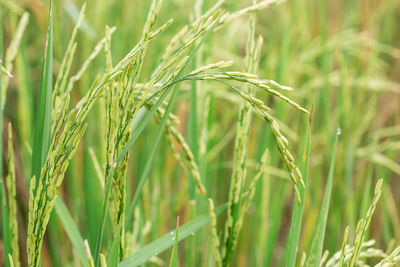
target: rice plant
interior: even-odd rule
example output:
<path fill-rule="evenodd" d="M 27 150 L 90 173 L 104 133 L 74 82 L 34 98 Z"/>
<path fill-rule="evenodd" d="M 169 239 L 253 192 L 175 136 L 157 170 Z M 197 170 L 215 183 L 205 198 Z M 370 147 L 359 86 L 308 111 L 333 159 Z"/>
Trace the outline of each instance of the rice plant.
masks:
<path fill-rule="evenodd" d="M 1 136 L 0 187 L 1 214 L 0 266 L 82 266 L 86 267 L 127 266 L 393 266 L 400 265 L 400 198 L 395 194 L 400 174 L 399 153 L 399 37 L 397 31 L 400 3 L 393 1 L 262 0 L 130 1 L 52 1 L 0 0 L 0 112 Z"/>

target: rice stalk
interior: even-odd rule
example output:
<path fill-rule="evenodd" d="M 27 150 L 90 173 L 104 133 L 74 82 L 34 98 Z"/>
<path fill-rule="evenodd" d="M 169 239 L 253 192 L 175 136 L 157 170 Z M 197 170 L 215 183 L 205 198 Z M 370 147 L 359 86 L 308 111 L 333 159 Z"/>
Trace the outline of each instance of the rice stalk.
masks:
<path fill-rule="evenodd" d="M 246 212 L 248 211 L 253 200 L 256 192 L 257 185 L 259 180 L 264 174 L 266 170 L 267 165 L 267 161 L 269 153 L 269 149 L 266 149 L 263 154 L 260 161 L 257 171 L 254 177 L 251 181 L 248 190 L 248 195 L 246 199 L 243 202 L 240 213 L 241 214 L 238 223 L 239 232 L 243 224 L 243 222 Z"/>
<path fill-rule="evenodd" d="M 347 226 L 345 230 L 344 237 L 343 236 L 343 241 L 341 250 L 340 255 L 338 266 L 341 267 L 343 267 L 346 253 L 346 246 L 349 234 L 349 226 Z"/>
<path fill-rule="evenodd" d="M 131 55 L 137 53 L 143 49 L 142 43 L 131 50 L 131 52 L 123 59 L 113 69 L 102 76 L 98 76 L 85 96 L 77 104 L 73 109 L 67 112 L 69 96 L 63 103 L 59 118 L 55 126 L 48 155 L 39 178 L 33 177 L 30 186 L 30 200 L 28 232 L 28 252 L 29 266 L 37 266 L 40 256 L 40 250 L 42 245 L 44 233 L 48 223 L 50 213 L 53 207 L 57 189 L 61 184 L 70 161 L 74 155 L 81 139 L 86 129 L 86 125 L 85 120 L 94 103 L 108 85 L 116 81 L 133 59 Z M 38 192 L 34 193 L 36 187 Z"/>
<path fill-rule="evenodd" d="M 123 86 L 121 76 L 116 83 L 112 83 L 107 89 L 105 94 L 106 112 L 106 120 L 107 124 L 106 129 L 106 169 L 105 178 L 108 175 L 107 170 L 109 170 L 114 162 L 114 154 L 117 138 L 117 127 L 119 112 L 118 106 L 120 98 L 122 86 Z M 122 164 L 122 169 L 120 168 L 116 171 L 116 175 L 112 177 L 114 189 L 110 197 L 110 212 L 114 235 L 120 236 L 119 253 L 121 260 L 124 256 L 124 244 L 125 236 L 123 232 L 125 201 L 125 175 L 124 168 L 126 170 Z M 112 60 L 110 46 L 111 39 L 110 28 L 106 26 L 106 40 L 105 44 L 106 66 L 107 71 L 112 71 Z M 122 225 L 121 232 L 117 233 L 117 230 L 120 224 Z"/>
<path fill-rule="evenodd" d="M 346 228 L 344 236 L 341 250 L 337 252 L 328 260 L 324 266 L 328 267 L 333 266 L 364 266 L 364 260 L 370 258 L 383 258 L 376 266 L 393 266 L 400 261 L 400 259 L 396 258 L 400 253 L 400 247 L 395 248 L 389 256 L 381 250 L 371 247 L 375 244 L 375 240 L 363 241 L 366 235 L 366 231 L 368 228 L 373 214 L 382 192 L 382 185 L 383 181 L 381 178 L 376 184 L 374 196 L 372 202 L 367 211 L 365 218 L 360 220 L 357 225 L 355 238 L 352 246 L 346 245 L 349 234 L 349 227 Z"/>
<path fill-rule="evenodd" d="M 203 73 L 195 75 L 187 75 L 182 79 L 193 80 L 212 80 L 216 81 L 227 80 L 232 80 L 257 86 L 262 89 L 269 93 L 278 97 L 294 107 L 299 110 L 307 114 L 308 114 L 308 111 L 292 100 L 282 94 L 278 91 L 273 88 L 284 90 L 292 90 L 291 88 L 284 86 L 280 85 L 274 81 L 270 80 L 262 79 L 258 79 L 258 76 L 253 74 L 240 72 L 220 72 L 218 73 Z"/>
<path fill-rule="evenodd" d="M 12 127 L 9 122 L 8 129 L 8 174 L 6 178 L 6 186 L 8 194 L 8 199 L 9 221 L 10 236 L 11 250 L 11 255 L 14 260 L 14 266 L 18 267 L 21 266 L 20 261 L 18 239 L 18 230 L 17 213 L 16 190 L 16 178 L 14 160 L 14 153 L 13 142 Z"/>
<path fill-rule="evenodd" d="M 355 266 L 359 258 L 361 251 L 361 245 L 366 235 L 366 232 L 370 224 L 374 211 L 382 193 L 382 187 L 383 179 L 379 179 L 375 187 L 374 196 L 372 202 L 367 211 L 365 218 L 360 220 L 357 226 L 356 232 L 356 236 L 354 242 L 354 250 L 351 256 L 350 262 L 349 263 L 349 267 L 351 267 Z"/>
<path fill-rule="evenodd" d="M 240 203 L 243 187 L 246 177 L 246 162 L 252 112 L 250 103 L 245 102 L 240 105 L 237 126 L 233 159 L 233 168 L 229 193 L 229 202 L 227 216 L 227 220 L 225 224 L 224 240 L 224 244 L 222 252 L 223 261 L 223 265 L 226 266 L 230 263 L 240 230 L 243 213 L 241 213 Z M 256 19 L 254 15 L 251 18 L 246 51 L 246 57 L 245 61 L 246 65 L 246 69 L 250 72 L 256 72 L 259 59 L 260 51 L 262 44 L 262 39 L 259 39 L 257 45 L 255 39 L 255 27 Z M 244 94 L 251 96 L 254 94 L 254 88 L 248 87 L 244 90 Z"/>
<path fill-rule="evenodd" d="M 190 50 L 190 56 L 184 56 L 177 64 L 175 68 L 164 81 L 164 84 L 154 93 L 142 103 L 147 103 L 157 96 L 158 93 L 163 92 L 149 112 L 145 116 L 138 124 L 136 132 L 129 141 L 127 145 L 116 160 L 121 159 L 133 144 L 135 142 L 138 135 L 143 129 L 143 127 L 159 107 L 172 86 L 178 82 L 182 76 L 191 59 L 195 56 L 208 34 L 215 26 L 222 12 L 218 11 L 216 13 L 209 17 L 199 30 L 197 35 L 185 45 L 183 45 L 181 52 L 182 52 L 191 46 L 195 46 Z M 138 199 L 139 195 L 150 172 L 152 162 L 154 158 L 155 150 L 161 137 L 161 130 L 163 130 L 166 124 L 170 110 L 172 100 L 176 95 L 176 89 L 175 89 L 160 124 L 148 161 L 147 161 L 143 172 L 139 180 L 139 184 L 136 191 L 133 199 L 130 205 L 127 217 L 128 222 L 132 218 L 134 209 Z M 170 62 L 174 64 L 178 60 L 174 59 Z M 156 68 L 156 72 L 162 70 L 162 68 Z M 200 186 L 199 189 L 200 192 L 204 192 Z M 171 63 L 168 63 L 167 66 L 171 66 Z"/>
<path fill-rule="evenodd" d="M 215 265 L 218 267 L 222 267 L 222 261 L 220 251 L 220 242 L 217 229 L 217 219 L 215 213 L 214 203 L 212 199 L 210 198 L 208 199 L 209 203 L 209 213 L 211 220 L 211 231 L 213 247 L 214 259 Z"/>
<path fill-rule="evenodd" d="M 252 106 L 256 114 L 263 118 L 267 122 L 271 128 L 275 142 L 279 150 L 280 155 L 282 160 L 285 164 L 289 172 L 291 180 L 292 180 L 295 194 L 297 201 L 301 202 L 298 186 L 299 182 L 301 187 L 305 187 L 300 170 L 299 170 L 294 161 L 294 158 L 290 152 L 287 147 L 288 141 L 284 135 L 282 134 L 278 123 L 268 112 L 270 109 L 260 100 L 254 97 L 251 97 L 243 93 L 237 88 L 230 84 L 222 82 L 230 87 Z"/>
<path fill-rule="evenodd" d="M 65 92 L 65 88 L 67 84 L 67 80 L 69 75 L 73 58 L 76 50 L 77 44 L 75 40 L 77 33 L 85 17 L 86 4 L 84 4 L 81 9 L 78 19 L 73 30 L 65 52 L 55 84 L 52 96 L 53 100 L 53 107 L 55 104 L 57 97 L 61 97 L 61 95 Z"/>
<path fill-rule="evenodd" d="M 70 78 L 66 87 L 65 94 L 70 94 L 70 93 L 73 88 L 74 84 L 78 81 L 79 81 L 82 76 L 86 71 L 88 68 L 90 64 L 97 56 L 102 50 L 104 45 L 106 41 L 106 36 L 99 41 L 93 49 L 93 50 L 77 72 L 72 76 Z M 116 31 L 116 27 L 112 27 L 110 30 L 110 35 L 111 35 Z"/>
<path fill-rule="evenodd" d="M 377 264 L 376 263 L 375 267 L 386 267 L 395 266 L 400 263 L 400 246 L 398 247 L 392 251 L 392 253 L 383 259 Z"/>
<path fill-rule="evenodd" d="M 385 252 L 380 249 L 373 247 L 377 242 L 374 240 L 370 240 L 362 243 L 361 247 L 363 251 L 359 254 L 359 258 L 357 261 L 356 266 L 367 266 L 366 263 L 369 259 L 381 259 L 380 263 L 381 262 L 389 265 L 380 265 L 378 264 L 373 266 L 394 266 L 393 264 L 398 262 L 398 259 L 396 259 L 396 255 L 398 255 L 399 251 L 399 247 L 395 249 L 391 255 L 387 255 Z M 350 262 L 353 253 L 355 249 L 354 246 L 346 245 L 344 249 L 343 248 L 339 251 L 332 255 L 331 258 L 324 263 L 321 262 L 321 266 L 329 267 L 340 266 L 347 266 Z"/>
<path fill-rule="evenodd" d="M 147 47 L 145 44 L 142 49 L 134 59 L 134 64 L 128 67 L 126 74 L 120 76 L 117 82 L 108 87 L 106 95 L 106 112 L 107 130 L 106 139 L 107 155 L 106 170 L 105 177 L 108 177 L 111 169 L 117 157 L 122 151 L 130 138 L 131 128 L 131 123 L 137 114 L 138 108 L 143 102 L 142 100 L 135 104 L 135 98 L 132 98 L 134 89 L 139 78 L 143 62 Z M 125 208 L 126 198 L 125 194 L 127 165 L 129 154 L 128 152 L 117 165 L 113 167 L 115 169 L 113 177 L 113 189 L 110 196 L 110 211 L 113 224 L 114 234 L 120 234 L 120 261 L 127 256 L 125 252 Z M 170 21 L 165 24 L 155 32 L 151 32 L 152 25 L 153 26 L 160 9 L 162 1 L 153 1 L 143 30 L 141 42 L 151 39 L 164 30 L 171 23 Z M 106 38 L 105 47 L 107 66 L 109 72 L 112 68 L 112 62 L 110 45 L 111 35 L 108 26 L 106 29 Z M 120 104 L 126 112 L 118 112 Z M 145 96 L 149 90 L 140 93 Z M 121 233 L 116 233 L 117 229 L 120 229 Z"/>
<path fill-rule="evenodd" d="M 150 89 L 160 76 L 156 75 L 152 75 L 149 82 L 150 86 L 144 87 L 142 91 L 138 94 L 138 100 L 135 98 L 131 98 L 133 88 L 137 81 L 137 75 L 135 75 L 133 79 L 125 79 L 125 81 L 131 81 L 132 86 L 128 93 L 123 95 L 122 103 L 125 111 L 124 115 L 120 120 L 118 127 L 117 143 L 121 148 L 120 153 L 116 154 L 116 159 L 112 166 L 106 169 L 107 177 L 113 176 L 119 163 L 122 162 L 127 155 L 130 147 L 137 137 L 129 138 L 130 123 L 136 116 L 147 100 L 146 97 Z M 143 47 L 140 53 L 135 56 L 133 53 L 129 53 L 114 69 L 125 65 L 126 59 L 131 58 L 137 61 L 136 65 L 127 66 L 128 71 L 133 69 L 137 73 L 139 73 L 143 55 L 148 42 L 165 29 L 172 22 L 169 21 L 158 29 L 158 30 L 144 34 Z M 166 82 L 175 79 L 176 76 L 180 74 L 183 67 L 187 62 L 188 58 L 184 57 L 179 62 L 175 59 L 168 64 L 166 69 L 162 70 L 160 74 L 162 78 L 171 67 L 177 63 L 174 70 L 166 77 Z M 96 251 L 99 251 L 104 227 L 104 215 L 107 208 L 107 204 L 103 206 L 103 214 L 99 232 L 99 236 Z M 156 8 L 152 8 L 148 20 L 149 24 L 153 24 L 153 17 L 157 15 L 157 6 L 153 4 Z M 137 192 L 129 210 L 129 214 L 133 214 L 131 211 L 136 201 L 138 195 Z M 140 191 L 144 180 L 142 178 L 136 191 Z M 106 186 L 105 199 L 108 199 L 109 190 L 109 186 Z M 95 262 L 98 262 L 98 252 L 95 255 Z M 201 36 L 200 34 L 193 40 L 197 40 Z M 111 184 L 107 180 L 106 184 Z M 127 216 L 129 220 L 131 215 Z M 207 31 L 204 31 L 203 34 Z"/>

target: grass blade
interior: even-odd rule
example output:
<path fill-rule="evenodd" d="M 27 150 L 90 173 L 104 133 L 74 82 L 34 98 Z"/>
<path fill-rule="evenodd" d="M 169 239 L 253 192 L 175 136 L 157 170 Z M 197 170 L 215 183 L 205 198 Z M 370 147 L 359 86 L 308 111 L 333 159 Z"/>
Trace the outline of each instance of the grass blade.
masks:
<path fill-rule="evenodd" d="M 17 206 L 16 195 L 16 172 L 14 158 L 14 153 L 13 140 L 12 127 L 10 122 L 8 125 L 8 174 L 6 178 L 6 184 L 8 200 L 8 207 L 9 225 L 10 237 L 11 253 L 10 253 L 14 260 L 14 267 L 21 267 L 20 258 L 18 236 Z"/>
<path fill-rule="evenodd" d="M 3 234 L 2 239 L 3 239 L 4 261 L 5 266 L 8 267 L 9 265 L 9 259 L 7 255 L 11 253 L 10 234 L 9 223 L 8 208 L 6 200 L 6 196 L 4 182 L 2 172 L 3 174 L 3 161 L 4 160 L 0 159 L 0 199 L 1 205 Z M 2 91 L 7 89 L 1 87 L 2 83 L 1 78 L 2 80 L 2 75 L 0 75 L 0 106 L 1 104 L 0 113 L 0 155 L 3 155 L 3 120 L 4 108 L 2 104 L 4 100 Z M 3 41 L 3 8 L 0 11 L 0 62 L 2 61 L 3 55 L 3 47 L 2 49 Z"/>
<path fill-rule="evenodd" d="M 301 203 L 294 199 L 294 205 L 293 212 L 289 234 L 287 242 L 286 261 L 286 266 L 290 267 L 294 267 L 296 262 L 296 257 L 300 235 L 302 218 L 303 214 L 305 189 L 302 187 L 299 188 Z M 308 169 L 309 161 L 309 154 L 311 139 L 311 115 L 309 121 L 309 126 L 305 138 L 305 142 L 303 152 L 301 159 L 302 159 L 300 169 L 305 185 L 307 186 Z"/>
<path fill-rule="evenodd" d="M 174 232 L 171 232 L 166 234 L 158 239 L 148 244 L 140 249 L 134 254 L 118 264 L 118 267 L 131 267 L 138 266 L 144 263 L 152 257 L 164 251 L 175 244 L 175 240 L 172 239 Z M 200 229 L 210 222 L 211 219 L 209 215 L 202 215 L 178 228 L 179 233 L 178 242 L 193 234 Z M 222 213 L 227 208 L 227 204 L 219 207 L 215 210 L 215 214 L 218 215 Z"/>
<path fill-rule="evenodd" d="M 36 113 L 35 129 L 34 131 L 32 153 L 32 164 L 31 177 L 35 176 L 40 177 L 41 170 L 46 159 L 50 144 L 51 136 L 51 128 L 52 120 L 51 116 L 52 110 L 52 81 L 53 59 L 53 1 L 50 1 L 50 6 L 48 26 L 47 37 L 45 48 L 45 53 L 43 63 L 41 81 L 38 106 Z"/>
<path fill-rule="evenodd" d="M 35 126 L 32 145 L 32 154 L 31 177 L 41 177 L 41 172 L 47 157 L 50 146 L 51 138 L 52 116 L 52 83 L 53 61 L 53 1 L 51 0 L 50 5 L 45 50 L 43 61 L 39 99 L 37 104 Z M 35 266 L 39 264 L 40 258 L 41 242 L 32 245 L 33 240 L 37 234 L 29 232 L 27 241 L 28 261 L 28 266 Z M 36 183 L 32 189 L 32 195 L 30 192 L 30 203 L 33 203 L 39 188 L 39 183 Z M 29 221 L 28 228 L 33 228 L 34 224 Z M 55 229 L 52 224 L 50 219 L 50 229 Z M 53 252 L 52 247 L 51 245 L 50 252 Z M 57 254 L 51 253 L 53 257 Z M 35 181 L 34 178 L 30 181 Z"/>
<path fill-rule="evenodd" d="M 323 199 L 320 210 L 314 230 L 313 235 L 305 264 L 306 267 L 315 266 L 319 266 L 320 264 L 323 247 L 324 243 L 326 227 L 328 215 L 331 196 L 332 191 L 334 171 L 335 167 L 336 153 L 339 135 L 340 135 L 340 130 L 339 128 L 333 145 L 328 178 L 326 185 Z"/>
<path fill-rule="evenodd" d="M 169 267 L 178 267 L 178 246 L 179 240 L 178 242 L 179 235 L 178 237 L 179 225 L 179 218 L 178 216 L 177 223 L 177 224 L 175 232 L 175 236 L 174 238 L 175 242 L 172 250 L 170 262 Z"/>

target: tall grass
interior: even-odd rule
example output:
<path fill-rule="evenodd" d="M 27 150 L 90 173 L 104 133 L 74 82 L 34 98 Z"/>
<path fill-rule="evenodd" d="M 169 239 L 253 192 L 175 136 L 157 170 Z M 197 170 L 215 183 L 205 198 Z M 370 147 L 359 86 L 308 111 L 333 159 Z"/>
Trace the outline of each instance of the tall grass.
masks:
<path fill-rule="evenodd" d="M 395 266 L 400 263 L 399 197 L 395 194 L 400 174 L 399 153 L 399 38 L 397 34 L 399 4 L 394 1 L 276 1 L 272 0 L 132 1 L 21 1 L 1 0 L 0 5 L 0 126 L 0 147 L 4 158 L 0 162 L 0 191 L 1 213 L 0 265 L 8 266 L 296 266 Z"/>

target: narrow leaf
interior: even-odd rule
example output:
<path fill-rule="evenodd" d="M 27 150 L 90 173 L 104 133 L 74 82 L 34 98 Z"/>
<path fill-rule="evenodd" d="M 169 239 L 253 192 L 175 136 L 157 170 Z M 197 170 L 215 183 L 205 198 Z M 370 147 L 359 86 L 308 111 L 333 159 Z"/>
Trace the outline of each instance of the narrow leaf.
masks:
<path fill-rule="evenodd" d="M 43 63 L 39 99 L 36 114 L 35 127 L 33 140 L 32 157 L 32 166 L 31 177 L 35 176 L 40 178 L 41 169 L 45 162 L 50 145 L 51 135 L 51 125 L 52 121 L 51 117 L 52 109 L 52 81 L 53 59 L 53 1 L 50 1 L 50 7 L 48 27 L 47 38 L 45 48 L 45 53 Z"/>
<path fill-rule="evenodd" d="M 286 261 L 286 266 L 291 267 L 295 266 L 299 239 L 300 237 L 301 225 L 304 207 L 304 200 L 305 190 L 303 187 L 299 187 L 300 198 L 301 202 L 294 200 L 294 205 L 293 212 L 289 234 L 287 242 Z M 305 135 L 305 140 L 303 152 L 301 159 L 300 169 L 305 185 L 307 186 L 308 169 L 309 161 L 309 153 L 311 137 L 311 115 L 310 118 L 310 123 L 307 131 Z"/>
<path fill-rule="evenodd" d="M 11 253 L 10 237 L 8 212 L 8 208 L 6 200 L 6 196 L 4 182 L 2 174 L 3 172 L 3 162 L 0 158 L 0 197 L 2 217 L 3 235 L 2 237 L 4 254 L 4 259 L 5 266 L 9 266 L 8 258 L 8 254 Z M 3 9 L 0 9 L 0 63 L 3 57 L 3 51 L 2 47 L 3 43 L 3 26 L 2 28 L 3 22 Z M 0 155 L 3 155 L 3 148 L 2 144 L 3 136 L 3 117 L 4 109 L 2 106 L 0 109 Z M 3 95 L 2 90 L 6 90 L 5 88 L 1 88 L 2 81 L 1 83 L 2 76 L 0 74 L 0 104 L 1 106 L 4 100 L 2 99 Z"/>
<path fill-rule="evenodd" d="M 333 180 L 335 165 L 337 145 L 340 132 L 338 128 L 338 132 L 336 136 L 335 141 L 332 148 L 332 153 L 328 178 L 325 189 L 325 191 L 321 207 L 314 230 L 313 235 L 310 246 L 305 265 L 307 267 L 315 266 L 315 267 L 320 265 L 325 235 L 327 221 L 329 209 L 332 190 Z"/>
<path fill-rule="evenodd" d="M 178 216 L 177 224 L 175 232 L 175 236 L 174 238 L 175 242 L 172 250 L 170 262 L 169 267 L 178 267 L 178 245 L 179 241 L 178 240 L 179 222 L 179 218 Z"/>

